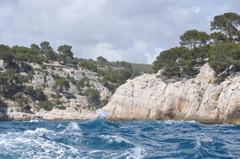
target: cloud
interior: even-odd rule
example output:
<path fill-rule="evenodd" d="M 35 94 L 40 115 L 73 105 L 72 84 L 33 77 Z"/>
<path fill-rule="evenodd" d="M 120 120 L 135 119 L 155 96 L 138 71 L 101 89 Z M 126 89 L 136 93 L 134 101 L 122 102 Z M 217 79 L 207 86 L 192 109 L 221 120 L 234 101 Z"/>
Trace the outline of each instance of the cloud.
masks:
<path fill-rule="evenodd" d="M 179 1 L 175 0 L 125 0 L 118 1 L 112 0 L 96 0 L 92 1 L 88 0 L 33 0 L 29 1 L 23 0 L 0 0 L 0 31 L 1 43 L 12 45 L 25 45 L 29 46 L 32 43 L 39 43 L 44 40 L 48 41 L 53 45 L 55 49 L 60 45 L 65 43 L 73 46 L 73 50 L 78 57 L 90 58 L 94 58 L 101 55 L 111 60 L 123 60 L 141 63 L 151 63 L 157 54 L 159 54 L 155 52 L 161 50 L 178 45 L 179 37 L 186 30 L 195 28 L 205 31 L 209 31 L 209 24 L 213 16 L 228 11 L 240 12 L 239 4 L 239 0 L 203 0 L 199 1 L 187 0 L 183 0 Z"/>

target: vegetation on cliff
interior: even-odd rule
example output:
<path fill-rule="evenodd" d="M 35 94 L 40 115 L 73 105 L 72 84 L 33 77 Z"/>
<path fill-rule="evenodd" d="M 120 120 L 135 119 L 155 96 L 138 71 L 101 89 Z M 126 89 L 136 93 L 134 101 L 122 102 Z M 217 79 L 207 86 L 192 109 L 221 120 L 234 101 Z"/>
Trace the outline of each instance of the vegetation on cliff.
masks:
<path fill-rule="evenodd" d="M 102 98 L 100 94 L 103 88 L 98 84 L 100 83 L 113 93 L 119 85 L 123 83 L 128 79 L 136 76 L 144 72 L 152 72 L 151 65 L 145 65 L 128 63 L 123 61 L 111 62 L 105 58 L 100 56 L 96 60 L 79 58 L 75 57 L 72 51 L 72 46 L 64 44 L 58 47 L 57 52 L 53 49 L 49 42 L 43 41 L 38 45 L 33 43 L 30 47 L 20 46 L 9 46 L 1 44 L 0 49 L 0 107 L 7 105 L 7 101 L 12 101 L 16 107 L 25 112 L 29 112 L 33 105 L 37 105 L 35 109 L 40 109 L 42 108 L 49 111 L 54 108 L 65 109 L 65 105 L 64 102 L 68 102 L 72 99 L 76 99 L 75 94 L 85 96 L 89 104 L 87 107 L 94 109 L 101 107 L 107 102 L 108 98 Z M 76 75 L 80 77 L 74 77 L 74 73 L 70 76 L 72 70 L 79 71 L 79 73 Z M 33 86 L 34 80 L 38 83 L 43 83 L 40 87 Z M 68 69 L 64 73 L 63 69 Z M 51 86 L 51 82 L 55 83 Z"/>
<path fill-rule="evenodd" d="M 240 71 L 240 16 L 236 13 L 229 12 L 221 15 L 215 16 L 211 23 L 211 31 L 213 31 L 210 35 L 205 32 L 194 30 L 187 30 L 184 34 L 180 36 L 180 47 L 173 48 L 161 52 L 154 62 L 153 70 L 156 72 L 161 69 L 163 70 L 163 74 L 167 75 L 170 78 L 191 78 L 198 74 L 200 66 L 208 62 L 213 69 L 216 73 L 217 78 L 217 82 L 220 82 L 233 73 Z"/>

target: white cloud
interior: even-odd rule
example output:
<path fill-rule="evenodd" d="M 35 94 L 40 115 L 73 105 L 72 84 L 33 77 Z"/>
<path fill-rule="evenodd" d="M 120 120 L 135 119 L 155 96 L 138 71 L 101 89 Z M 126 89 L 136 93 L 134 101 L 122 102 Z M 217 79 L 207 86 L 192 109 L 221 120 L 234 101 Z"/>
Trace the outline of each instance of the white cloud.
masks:
<path fill-rule="evenodd" d="M 239 0 L 203 0 L 199 1 L 187 0 L 123 0 L 119 1 L 113 0 L 96 0 L 92 1 L 88 0 L 33 0 L 29 1 L 23 0 L 0 0 L 0 35 L 1 39 L 0 43 L 4 43 L 12 45 L 16 44 L 25 45 L 29 45 L 32 43 L 39 43 L 44 40 L 48 40 L 55 48 L 59 45 L 65 43 L 72 45 L 74 49 L 75 54 L 80 57 L 94 58 L 101 55 L 111 60 L 125 60 L 133 62 L 151 63 L 154 59 L 157 53 L 156 48 L 166 48 L 173 47 L 178 44 L 179 36 L 186 30 L 195 28 L 206 31 L 209 31 L 209 23 L 213 16 L 228 11 L 240 12 Z"/>
<path fill-rule="evenodd" d="M 143 55 L 145 55 L 147 59 L 147 63 L 150 64 L 154 61 L 159 54 L 159 53 L 163 51 L 165 49 L 160 48 L 156 48 L 154 49 L 150 52 L 145 52 L 145 54 Z"/>
<path fill-rule="evenodd" d="M 105 57 L 109 60 L 111 61 L 115 61 L 121 59 L 122 59 L 123 50 L 118 49 L 114 49 L 109 43 L 100 43 L 96 45 L 92 47 L 92 46 L 88 48 L 87 48 L 83 51 L 87 54 L 91 55 L 91 57 L 95 58 L 101 55 L 101 56 Z M 84 55 L 87 57 L 90 57 L 88 56 Z M 98 53 L 101 52 L 101 54 Z"/>

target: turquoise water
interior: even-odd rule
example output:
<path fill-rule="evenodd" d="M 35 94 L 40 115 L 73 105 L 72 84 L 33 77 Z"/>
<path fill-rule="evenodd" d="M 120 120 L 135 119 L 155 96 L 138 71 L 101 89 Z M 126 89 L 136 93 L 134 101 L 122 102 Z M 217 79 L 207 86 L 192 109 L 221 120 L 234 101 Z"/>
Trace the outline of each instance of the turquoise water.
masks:
<path fill-rule="evenodd" d="M 139 159 L 144 158 L 148 159 L 175 158 L 179 159 L 202 158 L 240 158 L 240 126 L 232 125 L 206 125 L 194 122 L 155 121 L 132 121 L 110 122 L 103 120 L 93 120 L 91 121 L 40 121 L 18 122 L 13 121 L 5 122 L 0 122 L 0 159 L 76 159 L 80 158 L 89 159 Z"/>

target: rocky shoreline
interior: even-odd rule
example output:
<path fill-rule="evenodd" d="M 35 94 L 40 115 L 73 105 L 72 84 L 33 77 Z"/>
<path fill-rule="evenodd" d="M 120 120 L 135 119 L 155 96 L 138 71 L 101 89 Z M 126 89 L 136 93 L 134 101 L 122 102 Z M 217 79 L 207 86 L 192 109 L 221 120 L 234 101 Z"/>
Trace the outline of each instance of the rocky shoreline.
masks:
<path fill-rule="evenodd" d="M 227 123 L 240 124 L 240 76 L 238 73 L 232 77 L 228 77 L 225 81 L 220 84 L 214 84 L 215 77 L 215 73 L 208 64 L 201 67 L 200 72 L 195 78 L 172 82 L 164 80 L 164 76 L 161 75 L 161 71 L 156 74 L 146 74 L 127 81 L 124 85 L 120 86 L 112 97 L 110 101 L 102 110 L 108 114 L 107 118 L 111 120 L 132 120 L 136 119 L 167 120 L 192 120 L 204 123 Z"/>
<path fill-rule="evenodd" d="M 70 111 L 64 110 L 54 109 L 50 111 L 44 111 L 42 110 L 36 113 L 15 112 L 9 112 L 5 114 L 0 115 L 0 119 L 4 121 L 4 120 L 8 120 L 25 121 L 37 119 L 44 120 L 87 120 L 97 118 L 97 113 L 94 111 L 89 110 L 87 111 L 82 112 L 76 111 Z"/>
<path fill-rule="evenodd" d="M 115 93 L 111 98 L 108 104 L 101 109 L 97 110 L 77 110 L 68 108 L 67 110 L 55 109 L 48 111 L 42 110 L 31 113 L 20 112 L 12 110 L 4 114 L 0 115 L 1 120 L 30 120 L 34 119 L 55 120 L 81 120 L 96 119 L 101 113 L 109 120 L 188 120 L 186 121 L 193 120 L 203 123 L 214 124 L 226 123 L 235 124 L 240 124 L 240 75 L 236 74 L 235 76 L 229 77 L 223 82 L 220 84 L 214 84 L 215 79 L 214 72 L 208 64 L 206 64 L 200 68 L 200 73 L 195 78 L 189 79 L 184 79 L 180 81 L 168 81 L 161 75 L 161 71 L 156 74 L 145 74 L 128 81 L 117 89 Z"/>

